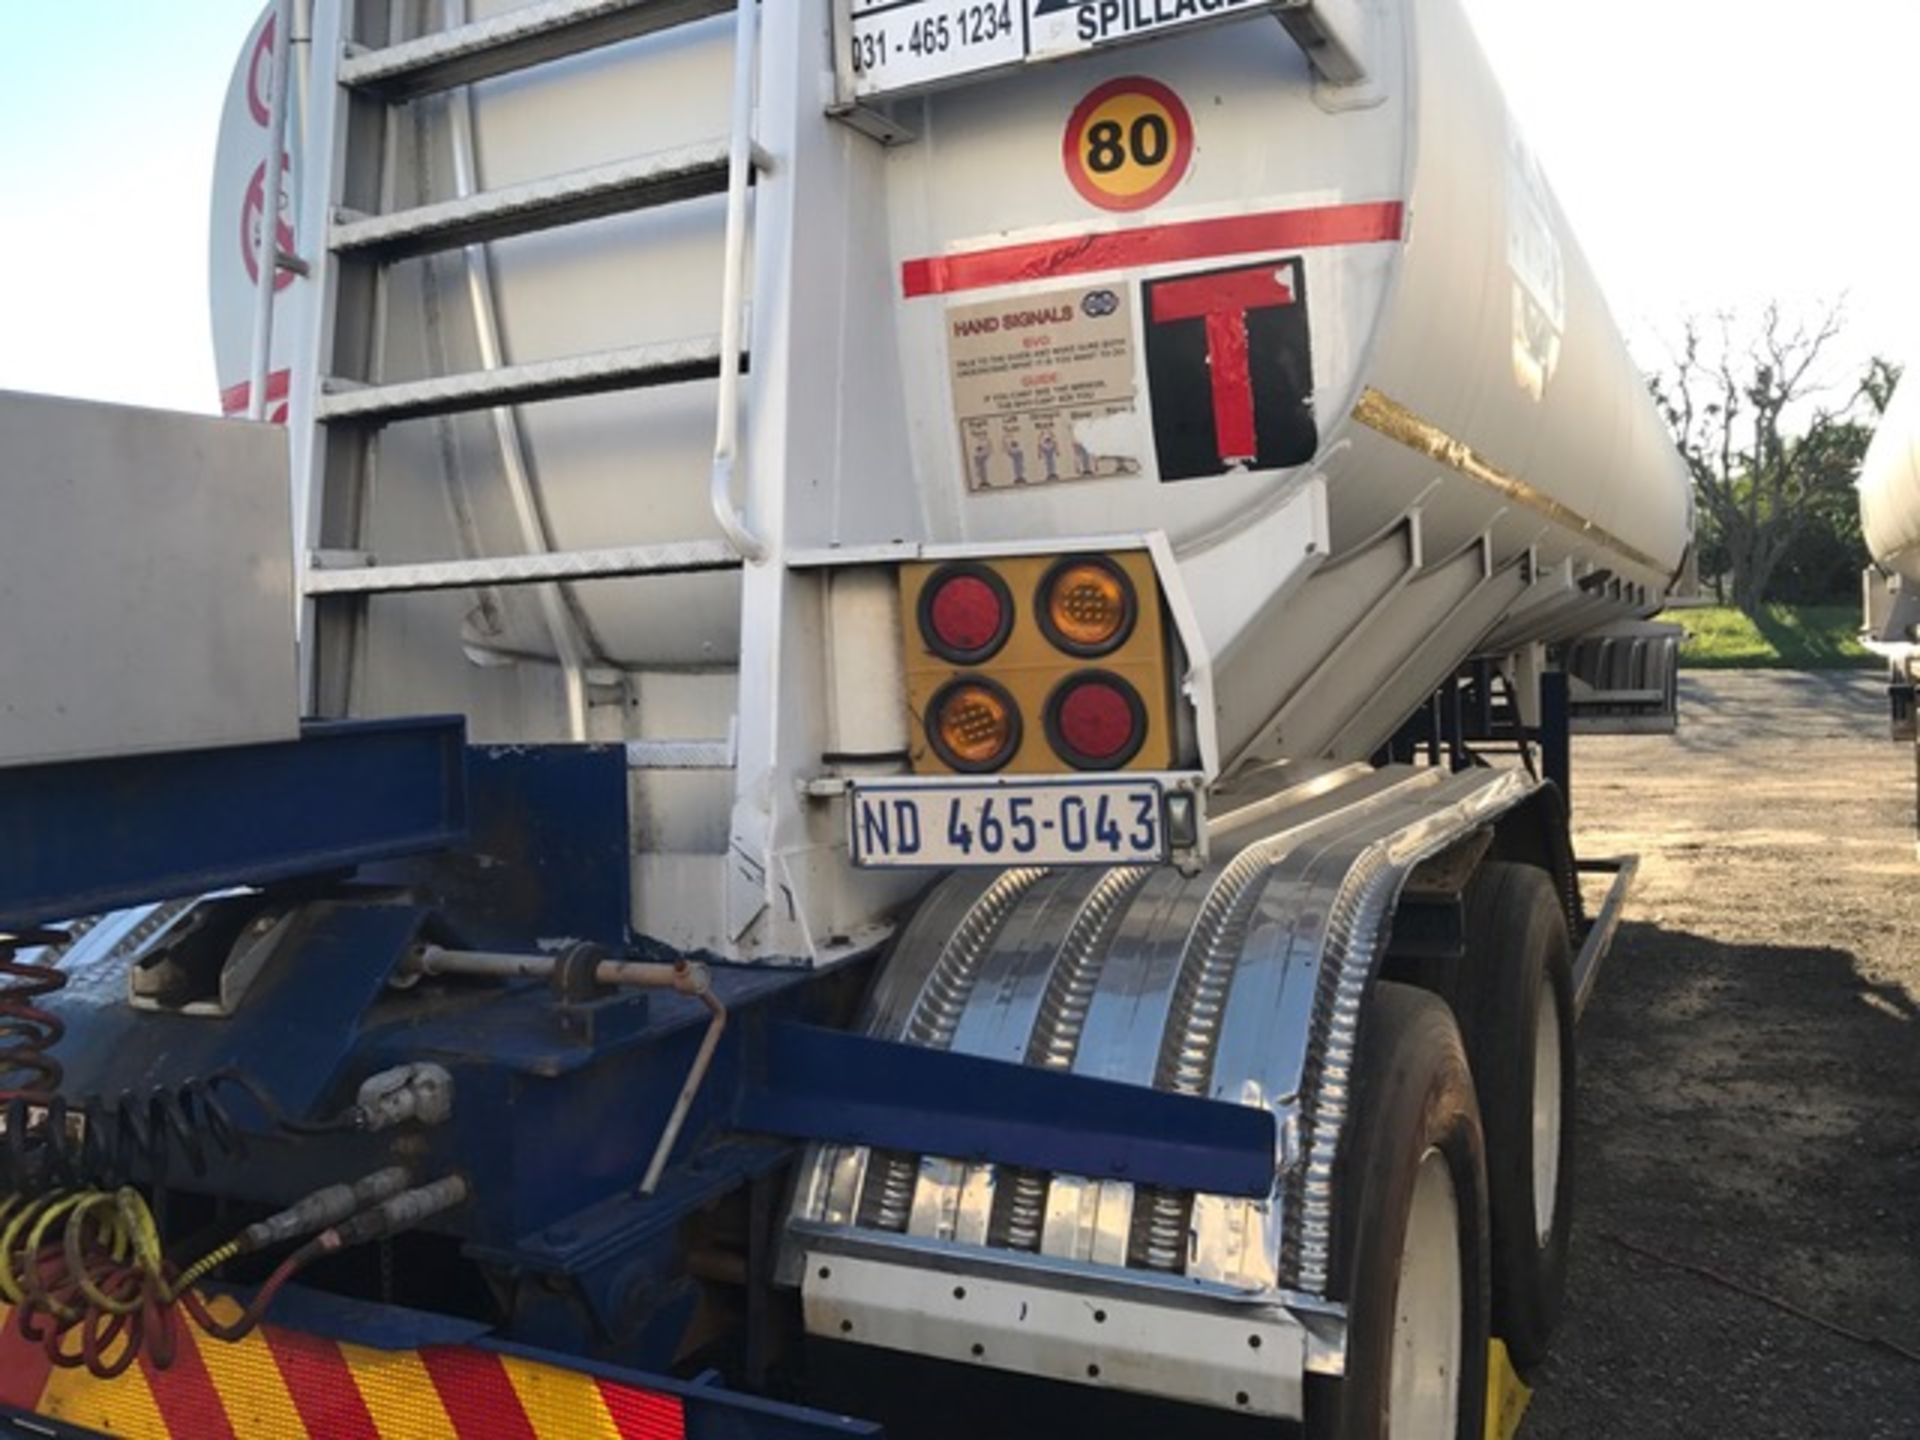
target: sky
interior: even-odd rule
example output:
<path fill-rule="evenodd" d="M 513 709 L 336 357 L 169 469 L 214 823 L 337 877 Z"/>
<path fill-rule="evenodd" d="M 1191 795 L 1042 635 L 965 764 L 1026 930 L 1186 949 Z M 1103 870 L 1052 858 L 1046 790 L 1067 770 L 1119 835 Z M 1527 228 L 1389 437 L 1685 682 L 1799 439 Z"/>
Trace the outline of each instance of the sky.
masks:
<path fill-rule="evenodd" d="M 1660 367 L 1686 315 L 1752 315 L 1773 299 L 1809 316 L 1844 298 L 1850 325 L 1830 378 L 1846 386 L 1871 355 L 1920 359 L 1920 297 L 1913 257 L 1920 244 L 1920 189 L 1899 137 L 1910 133 L 1915 57 L 1920 55 L 1920 6 L 1903 0 L 1642 0 L 1577 5 L 1566 0 L 1464 0 L 1522 125 L 1550 177 L 1643 368 Z"/>
<path fill-rule="evenodd" d="M 1910 280 L 1920 209 L 1911 163 L 1899 150 L 1920 42 L 1920 6 L 1892 0 L 1727 0 L 1464 0 L 1643 366 L 1657 367 L 1686 314 L 1752 313 L 1773 297 L 1808 313 L 1844 296 L 1851 322 L 1833 377 L 1837 383 L 1874 352 L 1905 360 L 1920 332 L 1920 295 Z M 205 298 L 208 191 L 219 114 L 231 68 L 261 0 L 0 0 L 0 386 L 203 411 L 217 407 Z"/>
<path fill-rule="evenodd" d="M 180 409 L 218 409 L 206 298 L 209 191 L 220 114 L 235 59 L 263 0 L 0 0 L 0 386 Z"/>

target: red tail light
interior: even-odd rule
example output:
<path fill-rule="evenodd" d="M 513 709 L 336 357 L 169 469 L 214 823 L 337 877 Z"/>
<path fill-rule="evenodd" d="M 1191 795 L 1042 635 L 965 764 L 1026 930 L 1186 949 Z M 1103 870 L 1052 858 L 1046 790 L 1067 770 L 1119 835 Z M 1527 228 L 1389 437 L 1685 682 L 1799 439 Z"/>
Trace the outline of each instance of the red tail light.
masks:
<path fill-rule="evenodd" d="M 995 655 L 1006 642 L 1014 622 L 1012 599 L 1005 582 L 991 570 L 975 564 L 955 564 L 940 569 L 922 590 L 918 617 L 923 639 L 932 652 L 953 664 L 975 665 Z"/>
<path fill-rule="evenodd" d="M 1069 678 L 1055 690 L 1047 705 L 1046 726 L 1049 741 L 1061 758 L 1080 770 L 1103 770 L 1121 768 L 1137 754 L 1146 740 L 1147 715 L 1144 703 L 1135 688 L 1117 676 L 1101 671 L 1086 671 Z"/>

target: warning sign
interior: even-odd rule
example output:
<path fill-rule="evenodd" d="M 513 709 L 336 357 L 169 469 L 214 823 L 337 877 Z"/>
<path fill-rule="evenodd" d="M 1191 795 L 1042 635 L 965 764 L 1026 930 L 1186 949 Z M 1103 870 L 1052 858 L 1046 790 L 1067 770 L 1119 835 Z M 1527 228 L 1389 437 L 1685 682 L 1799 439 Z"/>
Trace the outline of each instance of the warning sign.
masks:
<path fill-rule="evenodd" d="M 1090 49 L 1150 36 L 1201 21 L 1228 18 L 1237 13 L 1276 8 L 1275 0 L 1029 0 L 1029 51 L 1035 58 L 1077 54 Z M 1277 0 L 1283 9 L 1288 0 Z"/>
<path fill-rule="evenodd" d="M 836 50 L 842 58 L 841 99 L 848 100 L 921 92 L 966 78 L 1001 73 L 1203 25 L 1298 7 L 1304 0 L 849 0 L 836 8 Z"/>
<path fill-rule="evenodd" d="M 1292 257 L 1150 281 L 1144 286 L 1147 373 L 1153 404 L 1156 451 L 1163 482 L 1210 477 L 1233 471 L 1289 468 L 1311 461 L 1318 447 L 1310 330 L 1303 261 Z"/>
<path fill-rule="evenodd" d="M 1188 172 L 1195 144 L 1190 113 L 1174 91 L 1159 82 L 1142 77 L 1124 77 L 1099 86 L 1078 105 L 1069 120 L 1063 142 L 1063 159 L 1069 179 L 1083 198 L 1104 209 L 1134 212 L 1152 205 L 1170 194 Z"/>
<path fill-rule="evenodd" d="M 963 467 L 969 489 L 976 492 L 1081 479 L 1110 478 L 1138 473 L 1140 448 L 1131 307 L 1125 289 L 1094 286 L 955 308 L 948 311 L 949 360 Z"/>

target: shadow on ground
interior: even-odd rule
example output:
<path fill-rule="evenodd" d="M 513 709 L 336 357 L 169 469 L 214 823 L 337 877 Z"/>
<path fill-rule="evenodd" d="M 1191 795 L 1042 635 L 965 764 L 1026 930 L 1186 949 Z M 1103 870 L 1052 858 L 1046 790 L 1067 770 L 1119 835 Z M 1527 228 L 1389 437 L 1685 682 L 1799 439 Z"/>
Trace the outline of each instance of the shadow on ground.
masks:
<path fill-rule="evenodd" d="M 1523 1440 L 1692 1437 L 1911 1437 L 1920 1435 L 1920 1364 L 1849 1339 L 1684 1268 L 1696 1265 L 1843 1327 L 1920 1352 L 1920 1017 L 1905 988 L 1872 983 L 1847 950 L 1817 946 L 1741 945 L 1629 923 L 1582 1027 L 1578 1227 L 1567 1326 L 1548 1366 Z"/>
<path fill-rule="evenodd" d="M 1683 751 L 1721 755 L 1764 741 L 1858 740 L 1880 747 L 1888 744 L 1885 677 L 1881 673 L 1852 670 L 1682 677 L 1681 728 L 1671 742 Z"/>
<path fill-rule="evenodd" d="M 1786 606 L 1768 606 L 1754 619 L 1755 627 L 1776 652 L 1798 666 L 1811 670 L 1844 669 L 1863 665 L 1851 630 L 1836 630 L 1808 622 L 1808 613 Z M 1863 663 L 1870 666 L 1874 663 L 1869 659 Z"/>

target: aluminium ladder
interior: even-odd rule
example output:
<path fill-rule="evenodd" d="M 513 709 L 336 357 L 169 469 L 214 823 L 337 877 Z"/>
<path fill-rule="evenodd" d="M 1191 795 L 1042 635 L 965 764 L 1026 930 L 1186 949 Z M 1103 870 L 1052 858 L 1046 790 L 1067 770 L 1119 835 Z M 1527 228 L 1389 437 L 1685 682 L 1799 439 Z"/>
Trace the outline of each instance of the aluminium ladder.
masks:
<path fill-rule="evenodd" d="M 734 571 L 764 555 L 732 498 L 744 357 L 741 339 L 749 187 L 769 164 L 752 141 L 758 0 L 542 0 L 495 16 L 374 49 L 357 43 L 353 0 L 330 6 L 334 28 L 315 31 L 313 157 L 324 173 L 325 233 L 313 266 L 319 296 L 306 383 L 313 392 L 308 424 L 294 438 L 296 493 L 305 507 L 302 638 L 308 709 L 329 714 L 351 645 L 352 607 L 373 596 L 446 589 L 540 586 L 553 593 L 547 621 L 564 656 L 558 585 L 606 578 Z M 530 545 L 527 553 L 383 565 L 350 533 L 380 428 L 404 420 L 489 411 L 550 400 L 714 380 L 720 382 L 710 500 L 723 537 L 575 550 Z M 657 343 L 394 383 L 355 373 L 342 357 L 358 348 L 377 366 L 387 267 L 403 260 L 718 194 L 727 195 L 721 326 L 712 338 Z M 395 109 L 413 100 L 723 14 L 736 14 L 730 135 L 719 139 L 394 211 L 387 143 Z M 732 765 L 733 738 L 710 741 L 631 741 L 627 752 L 635 768 L 726 769 Z M 583 738 L 583 705 L 575 709 L 575 738 Z"/>

